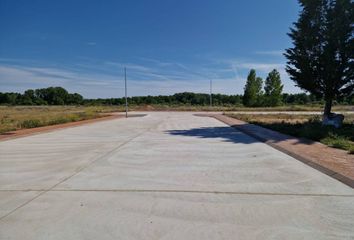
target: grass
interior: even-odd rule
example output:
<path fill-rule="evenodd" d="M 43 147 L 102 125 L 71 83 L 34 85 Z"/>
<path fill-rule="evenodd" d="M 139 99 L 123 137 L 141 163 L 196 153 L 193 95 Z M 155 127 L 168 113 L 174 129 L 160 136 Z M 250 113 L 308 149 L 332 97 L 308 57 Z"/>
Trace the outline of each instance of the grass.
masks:
<path fill-rule="evenodd" d="M 65 123 L 91 119 L 102 117 L 108 115 L 107 113 L 122 110 L 117 107 L 107 106 L 0 106 L 0 134 L 3 133 L 15 130 L 60 124 Z"/>
<path fill-rule="evenodd" d="M 266 115 L 254 114 L 227 114 L 230 116 L 238 119 L 283 133 L 297 137 L 305 138 L 320 142 L 328 146 L 341 149 L 347 150 L 350 154 L 354 154 L 354 114 L 350 114 L 346 115 L 342 128 L 337 129 L 330 126 L 322 126 L 321 121 L 321 117 L 317 115 L 313 116 L 309 115 L 271 114 Z"/>
<path fill-rule="evenodd" d="M 323 105 L 291 105 L 275 107 L 258 107 L 256 108 L 244 107 L 240 105 L 232 105 L 218 106 L 218 105 L 211 107 L 207 105 L 205 106 L 186 105 L 176 104 L 177 105 L 172 104 L 168 105 L 164 104 L 151 104 L 149 105 L 134 105 L 130 106 L 130 110 L 141 111 L 221 111 L 225 112 L 232 111 L 266 111 L 264 112 L 273 111 L 323 111 Z M 333 107 L 333 111 L 354 111 L 354 106 L 346 105 L 337 105 Z"/>

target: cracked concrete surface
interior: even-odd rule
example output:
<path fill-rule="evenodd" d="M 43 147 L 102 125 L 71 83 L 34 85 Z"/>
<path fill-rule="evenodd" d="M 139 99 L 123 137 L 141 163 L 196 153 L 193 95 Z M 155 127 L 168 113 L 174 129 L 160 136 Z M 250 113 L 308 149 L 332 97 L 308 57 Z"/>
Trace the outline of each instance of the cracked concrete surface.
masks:
<path fill-rule="evenodd" d="M 354 190 L 306 165 L 212 118 L 195 116 L 191 113 L 156 112 L 141 118 L 118 119 L 11 140 L 0 143 L 0 239 L 354 239 Z"/>

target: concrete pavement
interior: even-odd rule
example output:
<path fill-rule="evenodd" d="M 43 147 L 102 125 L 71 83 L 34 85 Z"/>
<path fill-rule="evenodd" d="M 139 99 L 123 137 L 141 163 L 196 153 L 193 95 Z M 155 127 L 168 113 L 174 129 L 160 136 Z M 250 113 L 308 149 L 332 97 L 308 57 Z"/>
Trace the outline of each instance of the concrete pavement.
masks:
<path fill-rule="evenodd" d="M 191 113 L 149 113 L 144 117 L 112 120 L 23 138 L 0 142 L 0 239 L 354 239 L 354 190 L 306 165 L 212 118 L 195 116 Z"/>

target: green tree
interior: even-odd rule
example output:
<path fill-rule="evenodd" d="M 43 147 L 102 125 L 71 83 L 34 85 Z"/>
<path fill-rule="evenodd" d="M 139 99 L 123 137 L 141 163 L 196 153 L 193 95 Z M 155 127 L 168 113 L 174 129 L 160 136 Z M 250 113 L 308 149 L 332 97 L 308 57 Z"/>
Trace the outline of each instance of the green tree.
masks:
<path fill-rule="evenodd" d="M 68 94 L 68 96 L 66 98 L 66 102 L 65 102 L 66 104 L 77 105 L 82 104 L 83 100 L 83 97 L 79 94 L 77 93 L 73 93 L 75 94 Z"/>
<path fill-rule="evenodd" d="M 291 37 L 294 47 L 287 49 L 285 55 L 288 60 L 286 69 L 293 81 L 301 88 L 320 98 L 325 99 L 324 115 L 330 116 L 332 104 L 333 100 L 346 96 L 352 95 L 354 87 L 354 41 L 353 37 L 354 25 L 354 3 L 350 0 L 299 0 L 302 10 L 298 20 L 290 30 L 289 36 Z"/>
<path fill-rule="evenodd" d="M 248 75 L 246 84 L 244 88 L 243 102 L 244 106 L 252 107 L 259 106 L 261 102 L 262 92 L 262 86 L 263 82 L 262 78 L 258 77 L 256 77 L 256 71 L 253 69 L 251 69 L 249 75 Z"/>
<path fill-rule="evenodd" d="M 279 72 L 275 69 L 269 73 L 267 78 L 266 78 L 264 90 L 265 91 L 264 98 L 266 107 L 267 106 L 278 106 L 282 104 L 282 94 L 283 86 L 281 82 L 281 78 Z"/>

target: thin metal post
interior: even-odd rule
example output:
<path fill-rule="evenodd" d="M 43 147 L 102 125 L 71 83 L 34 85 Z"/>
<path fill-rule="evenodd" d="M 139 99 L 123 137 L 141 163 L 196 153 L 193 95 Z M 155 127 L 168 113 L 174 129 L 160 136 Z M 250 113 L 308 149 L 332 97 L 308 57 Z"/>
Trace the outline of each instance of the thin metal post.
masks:
<path fill-rule="evenodd" d="M 126 71 L 126 67 L 124 68 L 125 84 L 125 105 L 126 119 L 128 116 L 128 107 L 127 92 L 127 84 Z"/>
<path fill-rule="evenodd" d="M 212 79 L 210 79 L 210 107 L 212 107 Z"/>

